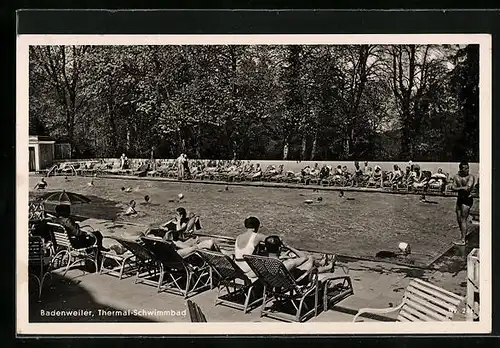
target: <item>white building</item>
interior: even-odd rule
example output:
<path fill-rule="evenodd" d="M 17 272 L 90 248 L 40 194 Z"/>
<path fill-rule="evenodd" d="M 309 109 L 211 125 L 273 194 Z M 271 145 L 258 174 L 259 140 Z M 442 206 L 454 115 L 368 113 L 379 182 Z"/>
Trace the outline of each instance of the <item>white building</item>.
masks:
<path fill-rule="evenodd" d="M 53 165 L 54 160 L 55 156 L 55 142 L 51 137 L 43 136 L 29 135 L 29 171 L 38 171 L 49 168 Z"/>

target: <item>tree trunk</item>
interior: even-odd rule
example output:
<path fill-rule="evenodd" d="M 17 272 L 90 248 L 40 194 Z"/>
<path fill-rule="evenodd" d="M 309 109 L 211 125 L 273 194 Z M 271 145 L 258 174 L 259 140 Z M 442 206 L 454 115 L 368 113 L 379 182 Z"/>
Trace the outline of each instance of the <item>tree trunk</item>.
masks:
<path fill-rule="evenodd" d="M 317 131 L 314 135 L 312 146 L 311 154 L 310 159 L 313 160 L 316 158 L 317 148 Z"/>
<path fill-rule="evenodd" d="M 307 135 L 303 135 L 302 139 L 301 150 L 300 160 L 306 160 L 307 150 Z"/>

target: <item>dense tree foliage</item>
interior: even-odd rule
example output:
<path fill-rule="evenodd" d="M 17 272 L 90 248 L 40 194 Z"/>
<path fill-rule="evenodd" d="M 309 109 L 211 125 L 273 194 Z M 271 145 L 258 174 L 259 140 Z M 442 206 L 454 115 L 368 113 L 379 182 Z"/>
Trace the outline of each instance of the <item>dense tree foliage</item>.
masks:
<path fill-rule="evenodd" d="M 51 136 L 71 143 L 73 157 L 80 158 L 117 156 L 124 151 L 130 157 L 143 157 L 169 158 L 185 152 L 192 158 L 242 159 L 343 160 L 349 159 L 455 161 L 465 158 L 478 162 L 479 152 L 479 47 L 475 45 L 359 45 L 317 46 L 299 45 L 281 46 L 237 45 L 215 46 L 34 46 L 30 47 L 30 133 Z"/>

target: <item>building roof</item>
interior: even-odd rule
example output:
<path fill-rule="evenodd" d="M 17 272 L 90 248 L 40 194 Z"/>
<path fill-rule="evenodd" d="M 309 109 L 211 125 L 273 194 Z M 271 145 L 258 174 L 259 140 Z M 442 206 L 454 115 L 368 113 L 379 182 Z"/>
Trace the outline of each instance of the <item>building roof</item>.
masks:
<path fill-rule="evenodd" d="M 36 135 L 29 135 L 29 142 L 40 142 L 44 141 L 44 142 L 48 141 L 50 142 L 54 142 L 56 141 L 52 138 L 48 136 Z"/>

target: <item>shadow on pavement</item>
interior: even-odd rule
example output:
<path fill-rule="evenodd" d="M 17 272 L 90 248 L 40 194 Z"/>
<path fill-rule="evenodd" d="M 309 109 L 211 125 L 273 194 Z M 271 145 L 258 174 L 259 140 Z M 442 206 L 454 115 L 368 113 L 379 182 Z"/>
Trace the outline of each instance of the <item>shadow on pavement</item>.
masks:
<path fill-rule="evenodd" d="M 48 322 L 154 322 L 153 320 L 131 314 L 129 315 L 121 315 L 121 313 L 128 314 L 120 309 L 114 308 L 98 303 L 90 293 L 80 285 L 80 280 L 74 279 L 70 279 L 54 272 L 51 278 L 46 279 L 40 300 L 38 300 L 36 282 L 30 281 L 29 316 L 29 322 L 35 323 Z M 102 311 L 107 311 L 106 316 Z M 109 315 L 112 310 L 114 315 Z"/>

